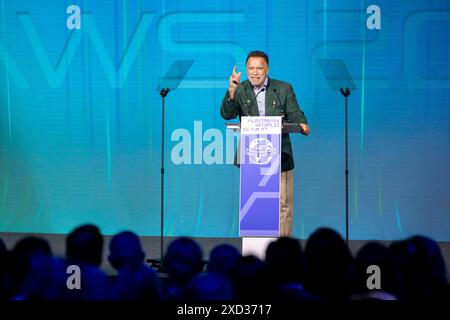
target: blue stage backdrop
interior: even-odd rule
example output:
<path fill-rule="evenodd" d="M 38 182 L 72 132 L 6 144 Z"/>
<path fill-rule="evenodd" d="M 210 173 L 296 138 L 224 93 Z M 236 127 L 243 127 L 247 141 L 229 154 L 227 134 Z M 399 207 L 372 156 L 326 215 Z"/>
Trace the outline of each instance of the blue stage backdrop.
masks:
<path fill-rule="evenodd" d="M 265 50 L 270 56 L 269 77 L 291 82 L 312 129 L 310 137 L 292 136 L 295 158 L 294 236 L 306 238 L 319 226 L 332 227 L 345 236 L 344 98 L 330 88 L 318 63 L 319 59 L 343 59 L 358 88 L 349 96 L 349 151 L 350 239 L 370 239 L 393 240 L 420 233 L 441 241 L 450 241 L 450 2 L 437 0 L 395 1 L 315 1 L 216 1 L 137 1 L 60 1 L 0 0 L 0 232 L 66 233 L 79 224 L 89 222 L 97 224 L 105 235 L 128 229 L 143 235 L 159 235 L 160 224 L 161 97 L 155 89 L 174 61 L 194 59 L 194 63 L 177 90 L 169 93 L 166 100 L 165 142 L 166 168 L 165 234 L 172 236 L 234 237 L 238 235 L 239 185 L 238 169 L 227 163 L 231 156 L 225 144 L 236 142 L 226 136 L 225 122 L 218 113 L 233 65 L 245 75 L 245 57 L 250 50 Z"/>

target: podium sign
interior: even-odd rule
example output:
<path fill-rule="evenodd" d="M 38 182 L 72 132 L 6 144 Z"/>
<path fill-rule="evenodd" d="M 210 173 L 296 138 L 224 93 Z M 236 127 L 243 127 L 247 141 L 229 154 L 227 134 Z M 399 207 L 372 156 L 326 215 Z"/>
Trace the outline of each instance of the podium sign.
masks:
<path fill-rule="evenodd" d="M 280 201 L 280 179 L 282 117 L 241 117 L 240 166 L 240 199 L 239 232 L 239 236 L 249 236 L 278 237 L 280 228 L 279 223 Z"/>

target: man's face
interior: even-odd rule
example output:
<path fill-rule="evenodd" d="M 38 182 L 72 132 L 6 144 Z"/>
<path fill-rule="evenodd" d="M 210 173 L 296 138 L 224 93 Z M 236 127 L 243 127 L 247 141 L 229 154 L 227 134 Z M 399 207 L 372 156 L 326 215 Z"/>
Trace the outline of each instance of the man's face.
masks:
<path fill-rule="evenodd" d="M 264 58 L 260 57 L 250 57 L 247 62 L 246 69 L 247 67 L 247 74 L 248 78 L 252 85 L 256 86 L 258 87 L 262 85 L 267 75 L 268 71 L 268 66 Z"/>

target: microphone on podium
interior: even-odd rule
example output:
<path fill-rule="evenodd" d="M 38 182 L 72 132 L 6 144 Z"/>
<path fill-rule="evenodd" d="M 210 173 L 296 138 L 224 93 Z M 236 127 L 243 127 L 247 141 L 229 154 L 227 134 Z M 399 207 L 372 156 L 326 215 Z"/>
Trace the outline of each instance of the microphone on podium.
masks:
<path fill-rule="evenodd" d="M 255 96 L 252 100 L 251 103 L 248 104 L 248 108 L 251 109 L 251 108 L 255 102 L 257 98 L 260 93 L 265 91 L 265 88 L 262 88 Z M 244 113 L 244 116 L 251 116 L 248 114 L 243 109 Z"/>
<path fill-rule="evenodd" d="M 259 94 L 265 91 L 265 88 L 262 88 L 255 96 L 253 99 L 252 104 L 251 102 L 250 107 L 252 107 L 256 100 Z"/>

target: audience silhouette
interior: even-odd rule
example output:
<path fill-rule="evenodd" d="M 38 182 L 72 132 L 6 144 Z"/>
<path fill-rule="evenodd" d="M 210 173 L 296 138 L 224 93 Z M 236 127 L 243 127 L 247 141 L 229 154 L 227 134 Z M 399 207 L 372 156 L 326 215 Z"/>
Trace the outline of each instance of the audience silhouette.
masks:
<path fill-rule="evenodd" d="M 115 270 L 119 273 L 114 281 L 115 289 L 120 300 L 135 300 L 158 301 L 163 299 L 162 291 L 159 279 L 156 272 L 144 264 L 145 256 L 139 237 L 134 233 L 129 231 L 125 231 L 114 236 L 111 240 L 109 246 L 109 252 L 108 260 Z"/>
<path fill-rule="evenodd" d="M 450 296 L 445 261 L 438 243 L 429 237 L 418 235 L 392 242 L 387 246 L 379 242 L 370 241 L 363 245 L 354 257 L 342 237 L 334 229 L 320 227 L 307 238 L 304 250 L 299 240 L 286 237 L 279 238 L 268 244 L 264 260 L 252 255 L 242 256 L 238 249 L 228 244 L 221 244 L 211 249 L 207 263 L 203 259 L 203 251 L 196 241 L 187 237 L 179 237 L 170 243 L 164 255 L 162 272 L 158 273 L 145 263 L 145 253 L 138 235 L 129 230 L 114 234 L 109 243 L 108 261 L 117 274 L 107 276 L 101 269 L 103 253 L 104 237 L 98 227 L 91 223 L 75 227 L 67 236 L 65 257 L 55 257 L 49 243 L 43 238 L 32 236 L 22 238 L 9 250 L 0 238 L 0 301 L 15 300 L 128 300 L 153 302 L 166 301 L 333 301 L 360 300 L 440 301 L 449 301 Z M 67 283 L 69 266 L 76 266 L 80 271 L 80 290 L 69 288 Z M 376 266 L 380 272 L 380 288 L 368 287 L 369 266 Z"/>

